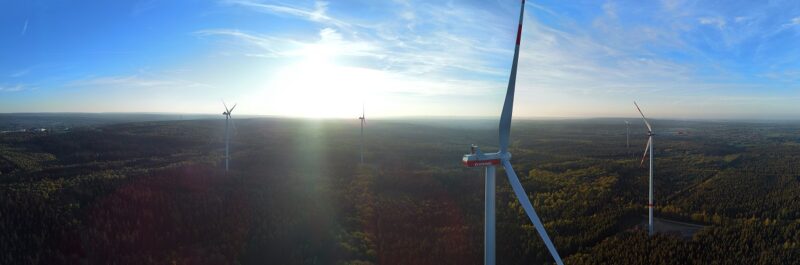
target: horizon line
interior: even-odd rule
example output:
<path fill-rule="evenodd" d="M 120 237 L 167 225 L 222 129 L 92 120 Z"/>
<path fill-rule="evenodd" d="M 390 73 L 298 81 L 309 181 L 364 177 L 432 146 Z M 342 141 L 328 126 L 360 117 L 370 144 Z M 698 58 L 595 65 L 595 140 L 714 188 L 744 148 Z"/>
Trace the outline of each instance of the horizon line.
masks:
<path fill-rule="evenodd" d="M 66 114 L 79 115 L 83 114 L 94 115 L 154 115 L 167 116 L 171 115 L 210 116 L 215 116 L 219 114 L 188 112 L 78 112 L 67 111 L 65 112 L 0 112 L 0 115 L 53 115 Z M 381 120 L 404 120 L 413 119 L 434 120 L 445 119 L 468 120 L 484 120 L 499 119 L 499 116 L 450 116 L 446 115 L 404 116 L 399 115 L 397 116 L 378 116 L 370 119 Z M 793 118 L 749 118 L 745 117 L 739 118 L 697 118 L 675 117 L 667 117 L 649 118 L 655 120 L 696 121 L 800 121 L 800 116 Z M 626 119 L 637 120 L 642 118 L 636 116 L 631 117 L 611 116 L 587 116 L 583 117 L 567 116 L 520 116 L 513 118 L 519 120 L 581 120 L 604 119 Z M 243 114 L 235 115 L 245 118 L 280 118 L 293 119 L 316 120 L 347 120 L 352 118 L 344 117 L 314 117 L 260 114 Z M 357 119 L 356 115 L 351 119 Z"/>

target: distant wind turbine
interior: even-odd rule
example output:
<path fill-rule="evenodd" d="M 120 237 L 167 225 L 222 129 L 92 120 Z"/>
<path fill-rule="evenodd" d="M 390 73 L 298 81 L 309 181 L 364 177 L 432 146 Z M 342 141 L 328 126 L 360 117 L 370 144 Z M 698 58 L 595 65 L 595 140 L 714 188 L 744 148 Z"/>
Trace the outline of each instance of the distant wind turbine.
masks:
<path fill-rule="evenodd" d="M 499 124 L 499 141 L 500 151 L 495 153 L 482 153 L 475 144 L 471 146 L 471 153 L 464 155 L 462 162 L 468 167 L 485 167 L 485 223 L 484 264 L 495 264 L 495 166 L 502 164 L 514 192 L 523 208 L 557 264 L 563 265 L 561 258 L 550 239 L 541 221 L 535 211 L 510 162 L 511 155 L 508 149 L 516 79 L 524 12 L 525 0 L 522 0 L 515 49 L 507 91 Z"/>
<path fill-rule="evenodd" d="M 362 114 L 359 118 L 361 126 L 361 139 L 360 148 L 361 164 L 365 163 L 364 162 L 364 127 L 366 123 L 364 107 L 364 105 L 362 102 Z"/>
<path fill-rule="evenodd" d="M 224 115 L 226 119 L 225 130 L 225 168 L 227 172 L 229 169 L 229 162 L 230 158 L 229 151 L 229 144 L 230 140 L 229 133 L 229 120 L 232 119 L 231 114 L 234 109 L 235 109 L 236 105 L 235 103 L 232 108 L 228 109 L 228 108 L 224 101 L 223 100 L 223 104 L 225 108 L 225 112 L 221 113 Z"/>
<path fill-rule="evenodd" d="M 643 114 L 641 110 L 634 100 L 634 103 L 638 111 L 641 115 L 646 126 L 648 130 L 648 139 L 640 165 L 642 167 L 649 150 L 649 181 L 648 204 L 649 213 L 648 226 L 648 233 L 651 237 L 654 233 L 653 220 L 653 160 L 653 138 L 654 134 L 651 126 Z"/>
<path fill-rule="evenodd" d="M 626 149 L 629 149 L 629 144 L 630 126 L 630 122 L 626 120 L 625 122 L 626 126 Z"/>

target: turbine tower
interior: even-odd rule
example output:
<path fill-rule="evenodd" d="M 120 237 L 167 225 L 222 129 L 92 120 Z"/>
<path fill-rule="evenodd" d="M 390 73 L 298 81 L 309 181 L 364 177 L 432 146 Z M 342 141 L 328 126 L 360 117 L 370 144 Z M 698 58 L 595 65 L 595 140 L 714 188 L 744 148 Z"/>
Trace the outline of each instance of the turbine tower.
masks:
<path fill-rule="evenodd" d="M 626 149 L 629 149 L 629 142 L 630 126 L 630 122 L 626 120 L 625 122 L 626 126 Z"/>
<path fill-rule="evenodd" d="M 648 222 L 648 233 L 651 237 L 654 233 L 653 220 L 653 160 L 653 138 L 654 134 L 651 126 L 643 114 L 638 105 L 634 100 L 634 103 L 638 111 L 641 115 L 646 126 L 648 130 L 647 135 L 648 135 L 648 139 L 640 165 L 642 167 L 649 150 L 649 181 L 648 204 L 649 215 Z"/>
<path fill-rule="evenodd" d="M 228 108 L 224 101 L 223 100 L 223 104 L 225 108 L 225 112 L 221 113 L 224 115 L 226 119 L 225 128 L 225 168 L 226 172 L 228 171 L 229 167 L 229 139 L 230 141 L 229 132 L 229 120 L 232 119 L 231 114 L 234 109 L 235 109 L 236 105 L 236 103 L 232 108 L 228 109 Z"/>
<path fill-rule="evenodd" d="M 360 148 L 361 164 L 365 163 L 364 162 L 364 127 L 366 123 L 364 107 L 364 105 L 362 102 L 362 114 L 359 118 L 361 126 L 361 144 Z"/>
<path fill-rule="evenodd" d="M 560 257 L 549 237 L 541 221 L 535 211 L 510 162 L 511 155 L 508 150 L 516 78 L 524 11 L 525 0 L 522 0 L 515 49 L 507 91 L 499 124 L 499 152 L 493 153 L 482 153 L 476 145 L 472 145 L 470 154 L 465 154 L 462 160 L 466 167 L 485 167 L 485 222 L 484 263 L 490 265 L 495 264 L 495 165 L 502 165 L 515 194 L 523 208 L 557 264 L 564 265 Z"/>

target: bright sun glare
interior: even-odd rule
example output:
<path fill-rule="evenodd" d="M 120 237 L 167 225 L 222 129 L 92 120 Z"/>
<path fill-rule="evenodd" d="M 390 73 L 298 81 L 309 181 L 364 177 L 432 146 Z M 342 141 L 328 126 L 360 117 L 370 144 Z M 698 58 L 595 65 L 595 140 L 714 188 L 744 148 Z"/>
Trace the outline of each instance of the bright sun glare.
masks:
<path fill-rule="evenodd" d="M 361 105 L 366 96 L 367 88 L 378 83 L 376 71 L 361 68 L 338 65 L 335 60 L 341 49 L 336 43 L 323 43 L 325 42 L 307 46 L 299 52 L 304 56 L 301 60 L 284 68 L 277 73 L 269 85 L 271 90 L 275 91 L 273 103 L 280 114 L 290 116 L 321 118 L 338 118 L 357 117 L 360 113 Z"/>

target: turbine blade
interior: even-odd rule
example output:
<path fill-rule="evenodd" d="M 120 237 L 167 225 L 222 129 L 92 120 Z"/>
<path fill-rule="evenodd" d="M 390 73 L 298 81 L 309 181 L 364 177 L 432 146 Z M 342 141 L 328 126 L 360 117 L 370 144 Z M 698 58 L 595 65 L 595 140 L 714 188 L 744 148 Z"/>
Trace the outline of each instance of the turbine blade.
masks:
<path fill-rule="evenodd" d="M 224 106 L 227 113 L 231 113 L 230 112 L 225 102 L 224 101 L 223 99 L 222 102 Z"/>
<path fill-rule="evenodd" d="M 648 128 L 648 130 L 652 132 L 652 128 L 651 126 L 643 114 L 638 105 L 634 100 L 634 103 L 638 111 L 642 117 L 645 123 Z"/>
<path fill-rule="evenodd" d="M 238 104 L 234 104 L 234 105 L 229 111 L 228 110 L 229 114 L 234 110 L 237 105 Z"/>
<path fill-rule="evenodd" d="M 640 166 L 643 166 L 643 164 L 646 158 L 649 148 L 650 147 L 652 138 L 648 137 L 648 141 L 645 147 L 645 148 L 640 164 Z"/>
<path fill-rule="evenodd" d="M 531 220 L 534 226 L 547 247 L 552 257 L 553 257 L 557 264 L 564 265 L 558 253 L 550 239 L 541 221 L 535 211 L 529 199 L 511 165 L 509 160 L 503 159 L 503 166 L 509 181 L 515 193 L 528 216 Z"/>
<path fill-rule="evenodd" d="M 510 134 L 510 130 L 513 108 L 513 104 L 515 91 L 515 87 L 520 46 L 524 12 L 525 0 L 522 0 L 516 40 L 515 50 L 507 90 L 503 107 L 499 124 L 499 139 L 500 153 L 505 153 L 508 149 Z"/>

